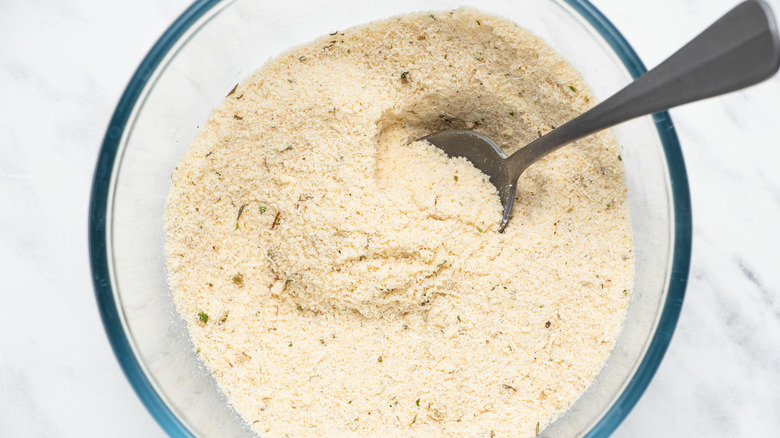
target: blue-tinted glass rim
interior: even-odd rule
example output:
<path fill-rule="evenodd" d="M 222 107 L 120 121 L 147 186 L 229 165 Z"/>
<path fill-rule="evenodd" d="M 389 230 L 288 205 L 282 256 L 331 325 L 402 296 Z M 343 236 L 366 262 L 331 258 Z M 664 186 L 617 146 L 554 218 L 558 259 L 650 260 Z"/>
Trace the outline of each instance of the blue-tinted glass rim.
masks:
<path fill-rule="evenodd" d="M 89 249 L 93 283 L 99 309 L 107 335 L 121 367 L 140 399 L 164 431 L 171 436 L 195 437 L 164 402 L 145 375 L 125 334 L 120 315 L 111 287 L 108 261 L 106 224 L 111 176 L 121 138 L 131 113 L 151 75 L 179 38 L 201 17 L 222 0 L 197 0 L 166 30 L 141 63 L 126 88 L 111 119 L 99 154 L 93 181 L 89 214 Z M 668 293 L 656 332 L 636 373 L 611 408 L 588 433 L 585 437 L 602 437 L 610 435 L 634 407 L 655 373 L 667 349 L 679 317 L 689 272 L 692 234 L 691 206 L 687 177 L 678 138 L 668 112 L 662 112 L 653 116 L 666 156 L 671 183 L 674 221 L 673 256 Z M 630 45 L 610 21 L 587 0 L 563 0 L 596 29 L 618 56 L 634 79 L 646 72 L 646 68 Z"/>

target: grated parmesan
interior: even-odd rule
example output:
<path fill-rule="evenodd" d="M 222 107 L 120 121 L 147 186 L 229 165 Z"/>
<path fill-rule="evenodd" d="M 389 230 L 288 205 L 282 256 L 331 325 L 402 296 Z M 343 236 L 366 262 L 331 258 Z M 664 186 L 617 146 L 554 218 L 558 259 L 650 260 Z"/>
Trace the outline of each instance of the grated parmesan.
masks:
<path fill-rule="evenodd" d="M 528 169 L 520 180 L 513 215 L 504 234 L 496 233 L 501 210 L 495 187 L 465 159 L 450 159 L 433 146 L 415 139 L 443 129 L 473 129 L 489 136 L 509 153 L 587 109 L 594 101 L 578 74 L 542 41 L 502 18 L 469 9 L 401 16 L 332 34 L 280 55 L 236 87 L 214 112 L 174 174 L 165 215 L 169 277 L 177 308 L 187 323 L 193 343 L 230 402 L 259 435 L 270 437 L 373 436 L 531 437 L 557 418 L 586 390 L 606 360 L 621 328 L 633 282 L 632 236 L 619 148 L 610 132 L 601 132 L 556 152 Z"/>

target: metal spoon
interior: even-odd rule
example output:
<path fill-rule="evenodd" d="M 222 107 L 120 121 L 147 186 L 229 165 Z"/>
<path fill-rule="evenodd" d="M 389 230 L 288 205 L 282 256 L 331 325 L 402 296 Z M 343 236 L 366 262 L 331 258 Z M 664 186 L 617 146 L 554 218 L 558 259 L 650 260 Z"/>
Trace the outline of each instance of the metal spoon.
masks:
<path fill-rule="evenodd" d="M 451 130 L 435 133 L 422 138 L 443 150 L 450 156 L 462 156 L 471 161 L 473 165 L 487 175 L 498 190 L 503 209 L 503 216 L 498 230 L 502 233 L 508 222 L 514 200 L 518 178 L 531 164 L 570 142 L 620 123 L 687 103 L 730 92 L 755 84 L 774 75 L 780 65 L 780 42 L 775 21 L 768 5 L 761 1 L 749 0 L 738 5 L 665 61 L 595 107 L 534 141 L 508 156 L 489 138 L 476 132 L 467 130 Z"/>

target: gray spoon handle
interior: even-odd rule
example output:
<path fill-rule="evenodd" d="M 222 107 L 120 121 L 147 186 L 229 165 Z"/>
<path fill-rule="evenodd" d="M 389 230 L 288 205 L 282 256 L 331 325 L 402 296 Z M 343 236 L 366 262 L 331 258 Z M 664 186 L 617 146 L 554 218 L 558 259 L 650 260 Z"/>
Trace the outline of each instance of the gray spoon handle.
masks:
<path fill-rule="evenodd" d="M 518 176 L 534 161 L 568 143 L 590 134 L 637 117 L 654 113 L 687 103 L 737 90 L 759 82 L 772 76 L 780 65 L 780 41 L 774 19 L 768 5 L 761 1 L 750 0 L 741 3 L 662 63 L 595 107 L 525 146 L 509 157 L 509 170 Z"/>

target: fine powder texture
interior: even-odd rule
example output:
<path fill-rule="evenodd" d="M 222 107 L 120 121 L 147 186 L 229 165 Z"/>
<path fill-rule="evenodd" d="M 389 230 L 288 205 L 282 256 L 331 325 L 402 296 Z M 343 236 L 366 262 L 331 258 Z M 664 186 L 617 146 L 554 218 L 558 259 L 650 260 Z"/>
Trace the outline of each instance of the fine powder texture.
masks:
<path fill-rule="evenodd" d="M 175 301 L 199 353 L 233 406 L 261 436 L 532 437 L 566 411 L 587 388 L 605 362 L 620 331 L 633 284 L 633 247 L 620 151 L 611 133 L 603 132 L 565 147 L 530 167 L 520 180 L 513 213 L 505 233 L 496 232 L 502 211 L 495 187 L 465 159 L 451 159 L 430 144 L 413 140 L 443 129 L 472 129 L 489 136 L 509 153 L 591 107 L 593 98 L 577 73 L 539 39 L 504 19 L 466 8 L 450 12 L 405 15 L 336 33 L 280 55 L 233 89 L 213 114 L 175 172 L 166 211 L 168 269 Z"/>

